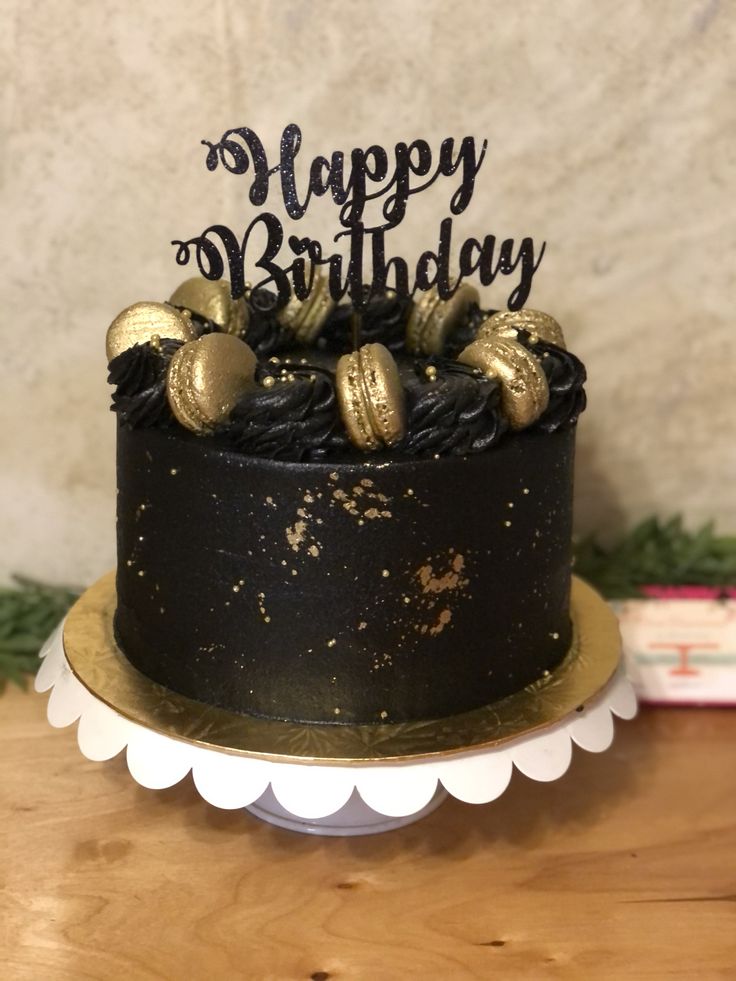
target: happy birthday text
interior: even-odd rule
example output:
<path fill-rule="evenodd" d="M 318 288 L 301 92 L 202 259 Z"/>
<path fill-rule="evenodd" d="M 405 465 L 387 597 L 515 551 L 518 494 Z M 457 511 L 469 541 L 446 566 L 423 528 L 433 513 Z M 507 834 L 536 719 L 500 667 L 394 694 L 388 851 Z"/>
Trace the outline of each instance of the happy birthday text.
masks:
<path fill-rule="evenodd" d="M 233 297 L 243 296 L 253 278 L 246 273 L 250 267 L 265 274 L 255 286 L 273 285 L 281 304 L 293 293 L 304 301 L 311 291 L 311 264 L 327 267 L 330 293 L 336 302 L 346 295 L 359 307 L 368 295 L 390 289 L 407 296 L 436 287 L 442 299 L 449 299 L 465 279 L 476 274 L 482 285 L 490 286 L 498 277 L 518 276 L 507 300 L 508 309 L 517 310 L 525 304 L 547 244 L 543 242 L 538 251 L 531 237 L 498 239 L 494 234 L 464 239 L 451 266 L 453 217 L 465 212 L 473 197 L 476 177 L 487 153 L 487 139 L 478 147 L 473 137 L 444 139 L 435 155 L 426 140 L 396 143 L 392 155 L 379 145 L 315 156 L 310 162 L 307 179 L 298 180 L 295 164 L 301 148 L 301 129 L 292 123 L 282 133 L 278 162 L 271 165 L 262 142 L 253 130 L 246 127 L 228 130 L 218 142 L 201 141 L 207 148 L 206 166 L 212 172 L 219 167 L 249 180 L 248 199 L 254 208 L 263 209 L 276 184 L 287 216 L 296 222 L 306 217 L 311 201 L 329 194 L 337 208 L 340 227 L 333 240 L 348 239 L 347 255 L 337 251 L 326 254 L 320 241 L 310 236 L 285 235 L 283 224 L 274 212 L 260 210 L 239 236 L 225 225 L 215 223 L 193 238 L 173 241 L 178 265 L 187 265 L 194 255 L 201 274 L 211 280 L 229 276 Z M 458 176 L 459 182 L 449 200 L 449 215 L 440 220 L 435 247 L 422 252 L 412 270 L 401 256 L 386 256 L 386 235 L 403 221 L 411 198 L 433 185 L 438 179 Z M 379 203 L 378 220 L 370 217 L 373 202 Z"/>

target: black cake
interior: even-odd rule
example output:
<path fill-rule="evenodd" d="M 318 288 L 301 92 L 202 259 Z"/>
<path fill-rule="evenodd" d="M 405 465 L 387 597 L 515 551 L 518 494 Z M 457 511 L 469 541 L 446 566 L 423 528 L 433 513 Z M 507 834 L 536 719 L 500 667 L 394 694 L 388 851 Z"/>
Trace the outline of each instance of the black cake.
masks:
<path fill-rule="evenodd" d="M 192 297 L 181 287 L 164 310 L 182 319 L 159 323 L 161 304 L 148 304 L 146 327 L 125 310 L 110 328 L 108 349 L 118 423 L 118 549 L 116 639 L 120 650 L 142 674 L 192 699 L 239 713 L 304 722 L 378 724 L 449 716 L 501 699 L 554 670 L 570 647 L 571 515 L 575 423 L 584 403 L 582 364 L 565 348 L 552 318 L 529 311 L 494 316 L 467 301 L 460 312 L 434 307 L 435 340 L 412 327 L 412 303 L 387 295 L 368 300 L 362 315 L 361 357 L 348 338 L 356 324 L 349 308 L 331 305 L 305 326 L 261 297 L 251 297 L 236 318 L 225 300 L 219 322 L 197 297 L 218 285 L 199 281 Z"/>

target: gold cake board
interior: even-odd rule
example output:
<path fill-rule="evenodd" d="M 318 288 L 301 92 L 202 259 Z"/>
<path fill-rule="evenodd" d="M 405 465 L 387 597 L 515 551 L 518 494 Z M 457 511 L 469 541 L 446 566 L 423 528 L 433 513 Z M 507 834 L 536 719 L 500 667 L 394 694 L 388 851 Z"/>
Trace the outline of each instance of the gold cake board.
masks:
<path fill-rule="evenodd" d="M 306 724 L 250 717 L 200 703 L 155 683 L 136 670 L 120 651 L 113 636 L 113 617 L 116 605 L 115 574 L 111 571 L 84 592 L 67 616 L 63 634 L 64 653 L 74 675 L 91 694 L 126 719 L 168 737 L 218 751 L 279 762 L 352 765 L 416 761 L 494 747 L 555 725 L 596 697 L 613 677 L 621 659 L 621 642 L 616 618 L 604 600 L 588 584 L 573 576 L 571 603 L 573 640 L 567 655 L 555 670 L 517 693 L 475 710 L 435 720 L 374 724 Z"/>

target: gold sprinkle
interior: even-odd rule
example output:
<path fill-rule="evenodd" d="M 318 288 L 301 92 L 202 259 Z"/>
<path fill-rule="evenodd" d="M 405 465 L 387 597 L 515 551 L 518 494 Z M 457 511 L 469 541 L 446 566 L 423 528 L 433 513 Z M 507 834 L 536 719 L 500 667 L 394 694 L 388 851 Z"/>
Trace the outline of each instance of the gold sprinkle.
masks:
<path fill-rule="evenodd" d="M 178 469 L 176 468 L 171 468 L 170 471 L 170 475 L 174 476 L 177 475 L 178 471 Z"/>
<path fill-rule="evenodd" d="M 132 567 L 133 563 L 133 561 L 131 560 L 127 560 L 126 564 L 128 567 Z"/>
<path fill-rule="evenodd" d="M 240 585 L 236 584 L 232 587 L 233 592 L 238 593 L 240 590 Z"/>
<path fill-rule="evenodd" d="M 388 518 L 392 518 L 392 513 L 386 510 L 382 511 L 374 507 L 367 509 L 364 514 L 366 519 Z"/>
<path fill-rule="evenodd" d="M 281 363 L 279 358 L 274 356 L 270 358 L 269 359 L 269 363 L 275 364 L 277 365 Z"/>
<path fill-rule="evenodd" d="M 403 600 L 405 604 L 409 604 L 411 601 L 410 597 L 409 596 L 405 596 L 404 595 Z"/>
<path fill-rule="evenodd" d="M 385 569 L 382 571 L 382 575 L 385 579 L 386 578 L 390 576 L 390 574 L 389 570 Z"/>
<path fill-rule="evenodd" d="M 340 715 L 341 713 L 341 711 L 339 707 L 336 707 L 334 710 L 334 714 L 336 715 Z"/>
<path fill-rule="evenodd" d="M 460 577 L 465 565 L 465 559 L 463 555 L 458 553 L 453 557 L 451 565 L 447 572 L 441 575 L 435 575 L 433 565 L 429 563 L 418 570 L 416 575 L 419 580 L 424 594 L 438 594 L 447 590 L 464 589 L 468 584 L 468 580 Z"/>
<path fill-rule="evenodd" d="M 291 575 L 293 576 L 297 576 L 297 574 L 298 574 L 296 569 L 292 568 L 291 571 Z"/>
<path fill-rule="evenodd" d="M 413 496 L 414 494 L 414 490 L 410 488 L 406 491 L 407 496 Z"/>
<path fill-rule="evenodd" d="M 514 507 L 514 503 L 512 502 L 508 502 L 507 505 L 508 508 L 512 508 Z"/>
<path fill-rule="evenodd" d="M 509 520 L 505 520 L 504 523 L 504 524 L 506 527 L 510 527 L 512 524 L 513 523 Z"/>
<path fill-rule="evenodd" d="M 358 630 L 363 630 L 367 627 L 367 623 L 365 621 L 361 621 L 358 626 Z"/>
<path fill-rule="evenodd" d="M 385 720 L 388 716 L 388 715 L 387 711 L 383 710 L 379 713 L 380 718 Z"/>
<path fill-rule="evenodd" d="M 433 365 L 428 365 L 425 369 L 425 374 L 428 379 L 432 381 L 436 380 L 437 376 L 437 368 Z"/>
<path fill-rule="evenodd" d="M 270 615 L 269 617 L 268 615 L 264 617 L 264 621 L 267 623 L 270 623 L 271 621 Z"/>
<path fill-rule="evenodd" d="M 336 639 L 332 637 L 327 643 L 328 648 L 332 648 L 332 647 L 336 646 Z"/>
<path fill-rule="evenodd" d="M 451 621 L 452 615 L 450 609 L 441 610 L 437 623 L 429 629 L 429 634 L 435 636 L 442 632 L 445 626 Z"/>
<path fill-rule="evenodd" d="M 139 570 L 138 572 L 138 576 L 140 577 L 144 577 L 145 575 L 145 571 L 143 570 Z"/>
<path fill-rule="evenodd" d="M 558 632 L 552 632 L 550 636 L 555 640 L 559 639 L 560 636 Z"/>
<path fill-rule="evenodd" d="M 275 378 L 270 375 L 266 375 L 262 380 L 262 386 L 266 388 L 272 388 L 275 384 Z"/>
<path fill-rule="evenodd" d="M 308 553 L 314 557 L 318 557 L 320 553 L 319 549 L 316 545 L 312 544 L 307 549 Z"/>
<path fill-rule="evenodd" d="M 524 495 L 528 495 L 530 492 L 529 488 L 523 488 L 522 494 L 523 493 Z"/>
<path fill-rule="evenodd" d="M 337 472 L 331 472 L 329 475 L 329 479 L 334 482 L 336 482 L 339 478 L 339 476 Z"/>
<path fill-rule="evenodd" d="M 287 528 L 285 533 L 287 540 L 293 551 L 298 552 L 300 547 L 304 540 L 306 529 L 306 523 L 304 520 L 296 521 L 293 527 Z"/>

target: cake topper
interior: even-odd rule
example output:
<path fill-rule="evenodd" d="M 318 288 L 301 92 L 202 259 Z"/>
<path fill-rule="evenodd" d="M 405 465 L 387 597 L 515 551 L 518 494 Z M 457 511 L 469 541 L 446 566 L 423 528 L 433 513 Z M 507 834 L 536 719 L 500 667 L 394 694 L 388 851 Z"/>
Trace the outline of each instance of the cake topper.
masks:
<path fill-rule="evenodd" d="M 258 270 L 264 275 L 253 288 L 273 286 L 283 308 L 292 296 L 301 302 L 308 298 L 317 279 L 323 297 L 327 292 L 334 304 L 347 295 L 355 308 L 361 310 L 368 298 L 389 288 L 404 297 L 435 289 L 443 303 L 452 300 L 468 277 L 476 275 L 484 287 L 501 277 L 518 276 L 506 300 L 509 310 L 518 310 L 526 303 L 547 243 L 537 248 L 531 237 L 498 239 L 495 234 L 466 238 L 459 247 L 453 246 L 453 219 L 467 210 L 474 194 L 475 181 L 486 156 L 488 140 L 478 145 L 473 137 L 443 139 L 436 154 L 425 139 L 397 143 L 391 153 L 378 144 L 313 157 L 305 180 L 298 179 L 295 164 L 303 142 L 300 127 L 292 123 L 282 133 L 278 162 L 271 162 L 259 137 L 250 127 L 229 128 L 217 143 L 205 139 L 207 169 L 213 171 L 221 166 L 232 175 L 247 177 L 249 203 L 260 210 L 280 193 L 280 202 L 290 220 L 303 221 L 313 199 L 329 195 L 337 208 L 339 227 L 333 241 L 348 239 L 347 257 L 336 251 L 328 254 L 319 240 L 310 236 L 286 235 L 283 224 L 273 211 L 259 210 L 240 236 L 225 224 L 213 224 L 193 238 L 173 240 L 178 265 L 187 265 L 193 257 L 202 276 L 210 280 L 229 279 L 234 300 L 245 295 L 254 276 L 246 270 Z M 412 198 L 442 179 L 458 178 L 448 202 L 450 214 L 440 221 L 436 247 L 422 251 L 412 270 L 406 258 L 387 254 L 387 234 L 403 222 Z M 450 269 L 451 255 L 456 252 L 455 272 Z"/>

